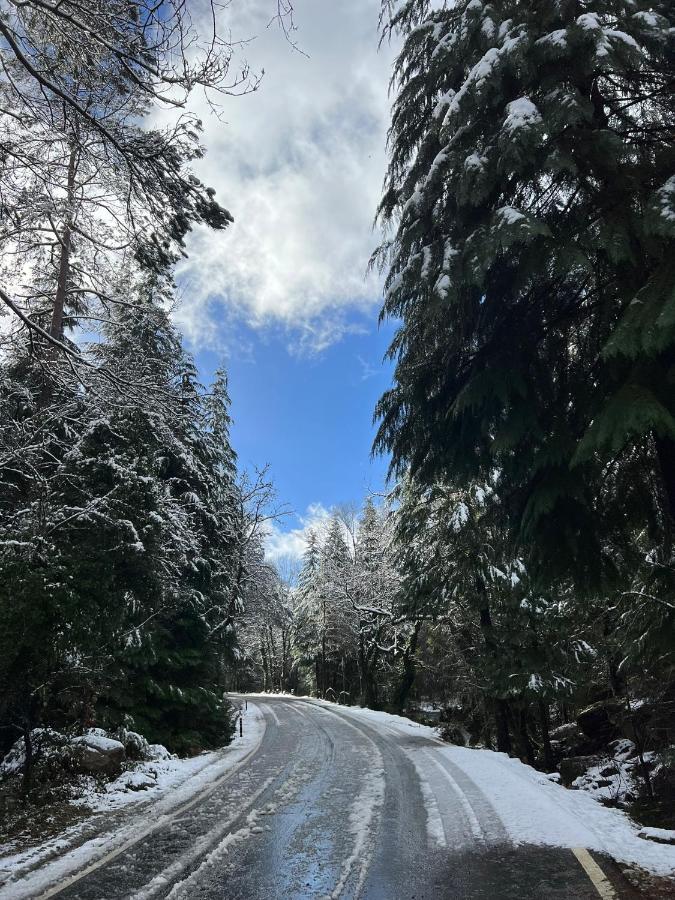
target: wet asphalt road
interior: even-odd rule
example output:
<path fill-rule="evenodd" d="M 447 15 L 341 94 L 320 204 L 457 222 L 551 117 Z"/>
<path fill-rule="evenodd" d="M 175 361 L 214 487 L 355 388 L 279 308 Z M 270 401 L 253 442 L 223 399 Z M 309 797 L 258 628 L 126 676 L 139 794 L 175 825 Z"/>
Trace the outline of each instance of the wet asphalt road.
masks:
<path fill-rule="evenodd" d="M 513 847 L 490 802 L 463 771 L 438 754 L 423 788 L 415 770 L 416 759 L 429 759 L 437 745 L 423 737 L 407 737 L 372 725 L 342 709 L 328 709 L 305 701 L 271 697 L 254 701 L 266 717 L 266 731 L 257 752 L 210 796 L 111 861 L 57 894 L 60 899 L 97 900 L 165 898 L 202 898 L 208 900 L 290 900 L 334 897 L 379 900 L 432 900 L 475 898 L 498 900 L 598 900 L 598 895 L 570 851 L 538 847 Z M 425 807 L 431 800 L 436 824 L 429 827 Z"/>

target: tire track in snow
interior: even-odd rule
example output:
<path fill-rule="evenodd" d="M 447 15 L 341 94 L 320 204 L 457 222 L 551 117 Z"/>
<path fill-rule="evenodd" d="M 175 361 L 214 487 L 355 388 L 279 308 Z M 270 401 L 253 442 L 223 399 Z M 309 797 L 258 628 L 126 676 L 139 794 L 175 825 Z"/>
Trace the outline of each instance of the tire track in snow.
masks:
<path fill-rule="evenodd" d="M 427 836 L 430 844 L 435 844 L 444 849 L 448 847 L 447 835 L 435 793 L 422 768 L 413 754 L 405 751 L 401 751 L 406 753 L 416 771 L 425 805 Z"/>
<path fill-rule="evenodd" d="M 182 872 L 210 850 L 213 844 L 220 839 L 222 843 L 230 837 L 229 829 L 243 815 L 239 812 L 218 829 L 210 831 L 200 840 L 196 842 L 190 850 L 169 866 L 159 873 L 141 889 L 130 896 L 128 900 L 150 900 L 161 895 Z M 270 777 L 263 784 L 250 798 L 250 803 L 254 803 L 270 786 L 275 781 L 274 777 Z M 174 886 L 167 896 L 174 896 Z"/>
<path fill-rule="evenodd" d="M 454 765 L 442 751 L 450 749 L 444 742 L 402 733 L 398 728 L 381 723 L 374 725 L 364 723 L 364 727 L 379 735 L 384 730 L 395 739 L 394 746 L 408 758 L 414 766 L 420 782 L 420 788 L 426 804 L 430 797 L 431 801 L 426 807 L 427 819 L 427 834 L 430 840 L 441 847 L 447 847 L 455 821 L 445 821 L 441 809 L 444 805 L 418 761 L 420 750 L 450 786 L 458 798 L 472 837 L 483 845 L 490 843 L 513 844 L 505 825 L 487 797 L 464 770 Z M 401 745 L 401 737 L 419 745 L 419 750 L 412 751 Z M 434 754 L 436 747 L 439 752 Z"/>
<path fill-rule="evenodd" d="M 277 726 L 281 727 L 281 723 L 276 713 L 270 705 L 266 704 L 260 704 L 261 708 L 272 716 Z"/>
<path fill-rule="evenodd" d="M 354 842 L 352 852 L 342 864 L 340 877 L 334 889 L 328 896 L 329 900 L 337 900 L 344 890 L 358 861 L 359 864 L 353 896 L 358 898 L 365 882 L 374 852 L 374 835 L 381 824 L 381 812 L 384 801 L 385 789 L 385 773 L 382 755 L 376 743 L 367 733 L 344 716 L 316 704 L 310 704 L 313 708 L 336 718 L 342 723 L 358 733 L 372 748 L 373 754 L 370 769 L 364 776 L 364 783 L 358 798 L 352 805 L 349 816 L 350 828 Z"/>
<path fill-rule="evenodd" d="M 197 882 L 200 876 L 226 855 L 231 845 L 264 830 L 256 825 L 259 816 L 272 814 L 284 802 L 301 789 L 308 777 L 305 760 L 297 756 L 293 761 L 286 764 L 275 774 L 267 778 L 260 787 L 244 801 L 244 805 L 224 823 L 206 832 L 192 847 L 154 877 L 140 889 L 129 896 L 128 900 L 150 900 L 163 895 L 169 897 L 187 896 L 184 891 Z M 249 809 L 264 793 L 272 791 L 272 800 L 260 809 Z M 245 816 L 246 809 L 250 810 L 246 816 L 247 824 L 233 832 L 232 827 Z M 190 870 L 184 879 L 180 876 Z M 297 774 L 302 764 L 305 768 Z"/>
<path fill-rule="evenodd" d="M 483 844 L 487 843 L 485 834 L 481 826 L 475 811 L 464 792 L 460 787 L 452 776 L 440 762 L 429 751 L 423 750 L 424 755 L 442 774 L 459 800 L 473 836 L 479 842 Z"/>

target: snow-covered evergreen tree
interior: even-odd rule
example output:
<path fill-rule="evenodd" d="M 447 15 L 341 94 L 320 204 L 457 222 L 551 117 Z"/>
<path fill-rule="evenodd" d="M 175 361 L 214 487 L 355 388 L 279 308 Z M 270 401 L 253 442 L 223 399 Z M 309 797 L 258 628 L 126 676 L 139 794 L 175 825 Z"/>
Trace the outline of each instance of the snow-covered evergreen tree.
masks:
<path fill-rule="evenodd" d="M 636 454 L 661 487 L 632 508 L 643 525 L 653 514 L 661 519 L 661 546 L 667 557 L 672 543 L 675 420 L 672 402 L 672 353 L 673 151 L 666 134 L 674 113 L 671 89 L 673 36 L 668 20 L 669 4 L 613 0 L 602 2 L 485 2 L 470 0 L 440 5 L 410 0 L 385 3 L 385 27 L 401 33 L 404 43 L 393 75 L 396 94 L 390 137 L 390 166 L 379 216 L 395 232 L 378 253 L 387 273 L 384 315 L 403 320 L 390 352 L 397 361 L 395 386 L 380 401 L 379 448 L 393 450 L 395 467 L 431 483 L 436 477 L 487 478 L 496 466 L 512 492 L 514 519 L 548 567 L 571 567 L 589 579 L 602 568 L 600 488 L 614 459 Z"/>

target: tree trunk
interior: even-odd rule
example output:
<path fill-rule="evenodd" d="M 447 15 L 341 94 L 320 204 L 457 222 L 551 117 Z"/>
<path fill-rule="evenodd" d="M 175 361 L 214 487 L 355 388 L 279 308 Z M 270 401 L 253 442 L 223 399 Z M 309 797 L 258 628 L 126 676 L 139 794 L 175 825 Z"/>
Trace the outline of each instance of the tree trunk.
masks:
<path fill-rule="evenodd" d="M 544 764 L 548 772 L 552 772 L 555 767 L 555 763 L 550 739 L 549 728 L 549 714 L 548 705 L 542 700 L 538 700 L 538 706 L 539 722 L 540 724 L 544 757 Z"/>
<path fill-rule="evenodd" d="M 398 713 L 402 714 L 406 705 L 410 691 L 414 683 L 416 674 L 415 657 L 421 622 L 417 621 L 414 626 L 410 641 L 404 653 L 403 664 L 403 672 L 395 696 L 395 707 Z"/>
<path fill-rule="evenodd" d="M 77 154 L 75 146 L 72 146 L 69 157 L 67 177 L 67 203 L 65 220 L 63 230 L 59 238 L 61 247 L 59 261 L 59 270 L 49 333 L 59 341 L 63 338 L 64 327 L 63 323 L 70 269 L 70 264 L 72 245 L 72 228 L 74 216 L 74 200 Z"/>
<path fill-rule="evenodd" d="M 644 742 L 642 733 L 638 725 L 632 709 L 628 692 L 626 690 L 625 700 L 634 740 L 638 756 L 639 766 L 645 785 L 647 795 L 650 801 L 654 801 L 654 794 L 649 771 L 644 755 Z"/>
<path fill-rule="evenodd" d="M 516 709 L 517 721 L 517 735 L 519 748 L 520 752 L 519 755 L 522 761 L 534 767 L 535 763 L 535 757 L 534 748 L 528 732 L 528 718 L 527 709 L 524 705 Z"/>
<path fill-rule="evenodd" d="M 324 698 L 326 693 L 327 687 L 326 657 L 326 638 L 324 633 L 322 637 L 322 663 L 321 667 L 322 671 L 322 688 L 320 696 Z"/>
<path fill-rule="evenodd" d="M 496 732 L 497 750 L 511 755 L 512 749 L 509 727 L 509 706 L 507 701 L 502 698 L 493 698 Z"/>
<path fill-rule="evenodd" d="M 28 802 L 30 792 L 32 788 L 34 754 L 34 750 L 32 740 L 32 731 L 31 724 L 29 721 L 23 730 L 24 748 L 24 760 L 22 778 L 22 796 L 24 804 Z"/>
<path fill-rule="evenodd" d="M 364 705 L 369 708 L 376 709 L 379 701 L 378 696 L 377 685 L 375 675 L 377 665 L 378 653 L 376 649 L 371 659 L 366 658 L 366 668 L 364 674 Z"/>
<path fill-rule="evenodd" d="M 661 505 L 663 510 L 664 524 L 664 559 L 669 560 L 672 554 L 675 529 L 675 441 L 665 437 L 655 436 L 654 440 L 657 456 L 660 479 L 662 487 L 662 500 Z"/>
<path fill-rule="evenodd" d="M 493 697 L 497 744 L 498 751 L 511 754 L 512 748 L 509 730 L 509 703 L 502 697 Z M 480 624 L 486 648 L 489 653 L 494 659 L 497 655 L 492 622 L 489 606 L 487 604 L 487 597 L 484 597 L 486 604 L 479 612 Z"/>

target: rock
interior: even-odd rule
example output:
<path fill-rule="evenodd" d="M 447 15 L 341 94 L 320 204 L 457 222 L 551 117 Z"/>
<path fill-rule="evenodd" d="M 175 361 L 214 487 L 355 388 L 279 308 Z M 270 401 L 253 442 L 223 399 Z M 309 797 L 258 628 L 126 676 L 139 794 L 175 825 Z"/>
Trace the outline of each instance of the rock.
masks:
<path fill-rule="evenodd" d="M 74 767 L 79 771 L 85 774 L 104 775 L 117 775 L 121 771 L 122 765 L 126 757 L 124 745 L 120 742 L 103 736 L 97 733 L 90 733 L 74 738 L 71 742 L 71 754 Z"/>
<path fill-rule="evenodd" d="M 664 829 L 650 827 L 646 827 L 641 830 L 638 835 L 641 838 L 663 844 L 675 845 L 675 831 Z"/>
<path fill-rule="evenodd" d="M 675 754 L 672 747 L 669 753 L 661 756 L 652 775 L 652 784 L 655 794 L 660 798 L 663 803 L 668 805 L 672 811 L 675 807 Z"/>
<path fill-rule="evenodd" d="M 439 730 L 439 736 L 446 742 L 460 746 L 466 746 L 468 742 L 468 734 L 465 728 L 461 725 L 457 723 L 446 723 L 441 726 Z"/>
<path fill-rule="evenodd" d="M 580 737 L 580 729 L 576 722 L 570 722 L 557 727 L 550 730 L 550 739 L 562 743 L 566 743 L 570 740 Z"/>
<path fill-rule="evenodd" d="M 602 761 L 600 757 L 596 756 L 579 756 L 563 759 L 560 763 L 560 775 L 562 783 L 566 787 L 571 787 L 573 782 L 578 778 L 586 774 L 589 769 L 599 765 Z"/>
<path fill-rule="evenodd" d="M 149 744 L 147 749 L 148 753 L 147 759 L 150 761 L 159 761 L 171 759 L 172 755 L 165 746 L 158 744 Z"/>
<path fill-rule="evenodd" d="M 118 733 L 119 740 L 123 743 L 127 759 L 132 760 L 149 760 L 149 745 L 147 740 L 141 734 L 125 729 L 121 729 Z"/>
<path fill-rule="evenodd" d="M 577 724 L 582 732 L 599 747 L 604 745 L 620 736 L 620 725 L 625 713 L 622 702 L 614 697 L 606 700 L 599 701 L 587 707 L 577 715 Z"/>
<path fill-rule="evenodd" d="M 610 742 L 609 747 L 614 757 L 623 761 L 637 758 L 637 749 L 634 742 L 625 738 L 623 738 Z"/>
<path fill-rule="evenodd" d="M 598 778 L 594 780 L 594 785 L 596 788 L 609 787 L 613 785 L 613 779 L 609 778 Z"/>
<path fill-rule="evenodd" d="M 144 791 L 155 787 L 157 783 L 155 772 L 133 772 L 124 773 L 107 787 L 108 792 L 112 792 L 120 790 L 125 791 Z"/>
<path fill-rule="evenodd" d="M 581 730 L 576 722 L 570 722 L 555 728 L 550 731 L 551 744 L 556 756 L 561 758 L 564 757 L 586 755 L 595 751 L 596 747 Z"/>

